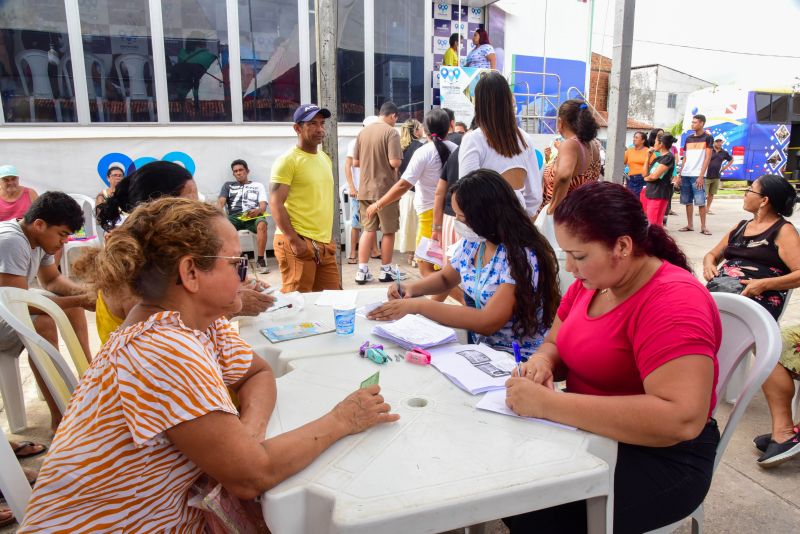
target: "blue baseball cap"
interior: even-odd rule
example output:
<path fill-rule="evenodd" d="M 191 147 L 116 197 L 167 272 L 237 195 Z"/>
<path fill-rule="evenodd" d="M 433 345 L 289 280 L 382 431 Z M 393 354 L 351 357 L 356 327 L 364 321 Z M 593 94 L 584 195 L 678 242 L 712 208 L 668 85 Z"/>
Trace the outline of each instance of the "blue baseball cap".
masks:
<path fill-rule="evenodd" d="M 293 123 L 300 123 L 308 121 L 314 118 L 317 114 L 321 114 L 326 119 L 331 117 L 331 113 L 328 109 L 322 108 L 313 103 L 311 104 L 301 104 L 295 111 L 293 117 Z"/>
<path fill-rule="evenodd" d="M 4 165 L 0 166 L 0 178 L 3 178 L 13 176 L 19 176 L 18 172 L 15 166 L 8 164 L 10 165 Z"/>

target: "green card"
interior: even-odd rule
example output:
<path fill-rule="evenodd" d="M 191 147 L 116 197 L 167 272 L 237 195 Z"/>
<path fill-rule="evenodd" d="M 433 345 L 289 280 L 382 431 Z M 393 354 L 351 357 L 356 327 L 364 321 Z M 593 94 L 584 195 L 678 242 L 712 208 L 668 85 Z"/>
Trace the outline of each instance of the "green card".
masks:
<path fill-rule="evenodd" d="M 379 384 L 379 378 L 380 372 L 376 372 L 376 373 L 366 379 L 362 382 L 361 381 L 360 389 L 366 388 L 373 385 Z"/>

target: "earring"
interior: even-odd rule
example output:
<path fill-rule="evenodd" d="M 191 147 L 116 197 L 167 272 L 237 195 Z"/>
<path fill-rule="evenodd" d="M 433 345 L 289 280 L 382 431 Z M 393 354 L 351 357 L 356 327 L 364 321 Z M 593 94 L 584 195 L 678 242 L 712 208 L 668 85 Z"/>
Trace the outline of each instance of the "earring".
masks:
<path fill-rule="evenodd" d="M 622 253 L 623 257 L 627 257 L 628 255 L 628 253 L 623 253 L 623 255 Z"/>

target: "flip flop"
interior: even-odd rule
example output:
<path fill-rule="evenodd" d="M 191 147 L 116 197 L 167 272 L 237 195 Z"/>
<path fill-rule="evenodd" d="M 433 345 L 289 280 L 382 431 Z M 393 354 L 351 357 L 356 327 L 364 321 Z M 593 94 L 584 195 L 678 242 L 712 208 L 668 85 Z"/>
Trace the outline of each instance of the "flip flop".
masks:
<path fill-rule="evenodd" d="M 704 229 L 700 231 L 701 234 L 706 235 L 712 235 L 712 233 L 706 229 Z"/>
<path fill-rule="evenodd" d="M 383 255 L 379 254 L 375 256 L 369 256 L 373 259 L 381 259 Z"/>
<path fill-rule="evenodd" d="M 16 457 L 19 459 L 27 458 L 39 455 L 47 451 L 47 446 L 39 444 L 29 441 L 23 441 L 21 442 L 17 442 L 18 447 L 12 447 L 13 450 Z M 41 447 L 41 449 L 35 452 L 23 453 L 20 452 L 22 449 L 31 448 L 35 449 Z"/>
<path fill-rule="evenodd" d="M 358 263 L 358 259 L 356 258 L 349 258 L 348 256 L 347 261 L 347 263 L 350 264 L 356 264 Z"/>
<path fill-rule="evenodd" d="M 679 229 L 678 231 L 681 232 L 688 232 L 693 231 L 693 228 L 691 228 L 687 226 L 684 227 Z"/>

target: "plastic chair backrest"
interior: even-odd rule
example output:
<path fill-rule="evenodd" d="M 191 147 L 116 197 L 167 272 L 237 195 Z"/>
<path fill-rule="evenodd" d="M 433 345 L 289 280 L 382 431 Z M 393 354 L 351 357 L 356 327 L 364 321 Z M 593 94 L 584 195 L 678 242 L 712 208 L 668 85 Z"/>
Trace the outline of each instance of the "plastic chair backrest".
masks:
<path fill-rule="evenodd" d="M 719 378 L 716 390 L 719 403 L 729 379 L 741 360 L 753 349 L 755 356 L 754 364 L 747 374 L 744 387 L 738 397 L 723 432 L 717 450 L 714 468 L 718 465 L 726 447 L 737 425 L 752 398 L 775 367 L 780 356 L 782 345 L 780 331 L 775 320 L 764 308 L 748 298 L 733 294 L 721 293 L 711 293 L 720 312 L 723 333 L 721 346 L 718 352 L 719 370 Z"/>
<path fill-rule="evenodd" d="M 0 428 L 0 467 L 0 489 L 8 505 L 18 522 L 21 523 L 24 517 L 25 511 L 31 495 L 31 487 L 14 453 L 2 428 Z"/>
<path fill-rule="evenodd" d="M 86 195 L 71 193 L 68 195 L 79 203 L 83 212 L 84 220 L 84 229 L 87 237 L 94 237 L 98 235 L 97 231 L 98 227 L 95 217 L 95 201 Z"/>
<path fill-rule="evenodd" d="M 137 54 L 121 54 L 115 61 L 115 66 L 120 84 L 126 92 L 126 96 L 133 99 L 148 99 L 147 89 L 144 78 L 145 72 L 145 66 L 150 63 L 150 58 Z M 123 72 L 123 67 L 127 72 L 129 86 L 125 87 Z"/>
<path fill-rule="evenodd" d="M 86 69 L 85 73 L 87 77 L 87 90 L 89 99 L 94 99 L 98 97 L 106 98 L 106 73 L 104 64 L 98 57 L 92 54 L 84 52 L 84 61 Z M 66 94 L 71 98 L 73 95 L 72 85 L 68 82 L 74 76 L 71 67 L 72 59 L 70 55 L 65 55 L 60 62 L 60 87 L 62 94 Z M 99 96 L 94 81 L 94 67 L 97 67 L 100 76 L 99 85 Z"/>
<path fill-rule="evenodd" d="M 60 307 L 47 297 L 34 291 L 11 287 L 1 287 L 0 292 L 0 317 L 16 331 L 47 385 L 62 413 L 66 410 L 69 401 L 78 381 L 72 371 L 56 348 L 36 332 L 27 306 L 31 306 L 50 316 L 54 321 L 72 359 L 79 377 L 85 373 L 89 365 L 87 358 L 68 319 Z"/>
<path fill-rule="evenodd" d="M 31 49 L 21 51 L 16 54 L 15 60 L 26 95 L 38 98 L 54 99 L 51 82 L 48 70 L 49 60 L 48 53 L 41 50 Z M 28 84 L 27 78 L 24 74 L 23 65 L 27 65 L 31 73 L 32 89 Z"/>

